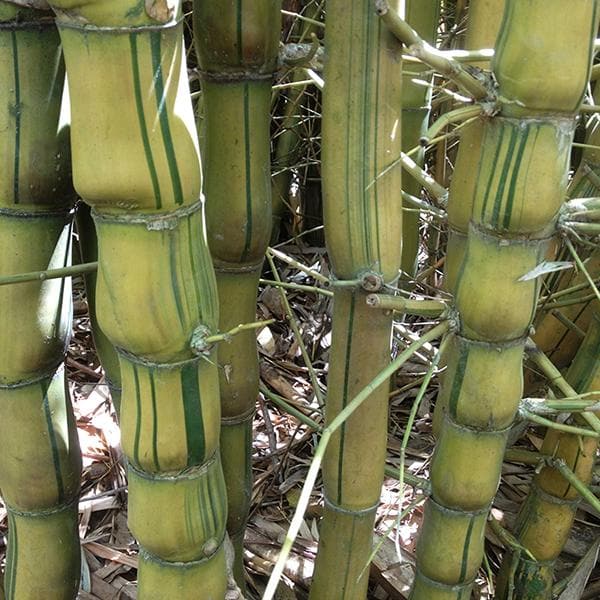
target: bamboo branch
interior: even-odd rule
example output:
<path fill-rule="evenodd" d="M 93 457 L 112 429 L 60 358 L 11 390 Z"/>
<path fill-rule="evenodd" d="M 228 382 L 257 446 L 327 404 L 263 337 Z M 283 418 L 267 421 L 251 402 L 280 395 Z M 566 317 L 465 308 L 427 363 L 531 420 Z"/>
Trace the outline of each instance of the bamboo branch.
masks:
<path fill-rule="evenodd" d="M 30 272 L 0 277 L 0 286 L 36 281 L 42 281 L 67 277 L 93 272 L 97 270 L 98 266 L 98 262 L 90 262 L 76 265 L 69 267 Z"/>
<path fill-rule="evenodd" d="M 468 72 L 459 62 L 444 55 L 428 44 L 391 8 L 386 0 L 373 0 L 376 11 L 391 32 L 398 40 L 406 45 L 408 53 L 416 57 L 443 75 L 450 79 L 476 100 L 491 100 L 492 96 L 487 86 Z"/>

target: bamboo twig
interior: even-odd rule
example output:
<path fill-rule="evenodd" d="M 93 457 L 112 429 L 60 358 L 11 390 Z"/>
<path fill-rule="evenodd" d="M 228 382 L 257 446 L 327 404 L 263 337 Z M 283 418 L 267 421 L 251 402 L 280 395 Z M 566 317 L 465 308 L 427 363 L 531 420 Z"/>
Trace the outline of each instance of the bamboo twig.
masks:
<path fill-rule="evenodd" d="M 579 427 L 556 422 L 533 413 L 522 407 L 518 411 L 522 418 L 548 428 L 553 429 L 567 433 L 587 437 L 600 438 L 600 433 Z"/>

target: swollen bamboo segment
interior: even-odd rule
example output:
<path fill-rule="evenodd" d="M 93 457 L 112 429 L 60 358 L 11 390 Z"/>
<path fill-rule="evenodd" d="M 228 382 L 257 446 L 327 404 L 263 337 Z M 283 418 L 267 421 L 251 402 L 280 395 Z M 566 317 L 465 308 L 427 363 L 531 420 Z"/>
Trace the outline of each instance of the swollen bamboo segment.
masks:
<path fill-rule="evenodd" d="M 201 171 L 183 53 L 180 2 L 123 2 L 58 0 L 53 3 L 65 52 L 72 108 L 72 144 L 74 180 L 79 194 L 92 206 L 98 237 L 99 266 L 96 299 L 99 324 L 119 354 L 123 390 L 121 409 L 122 443 L 129 465 L 129 524 L 140 545 L 139 598 L 223 599 L 227 586 L 223 542 L 225 533 L 226 503 L 219 453 L 219 418 L 218 381 L 214 350 L 197 357 L 191 342 L 218 329 L 218 311 L 214 276 L 205 237 L 200 191 Z"/>
<path fill-rule="evenodd" d="M 77 527 L 77 509 L 81 464 L 77 436 L 65 380 L 63 361 L 71 324 L 71 301 L 70 278 L 8 286 L 0 288 L 0 489 L 8 510 L 9 532 L 4 586 L 7 600 L 34 600 L 40 598 L 69 600 L 75 597 L 79 585 L 80 551 Z M 28 10 L 0 1 L 0 72 L 2 108 L 0 112 L 0 162 L 3 175 L 0 179 L 0 271 L 3 275 L 70 265 L 73 191 L 70 185 L 65 132 L 59 130 L 59 118 L 64 80 L 64 68 L 59 36 L 49 12 Z"/>
<path fill-rule="evenodd" d="M 507 1 L 493 66 L 502 101 L 500 115 L 487 121 L 483 129 L 464 259 L 456 274 L 455 293 L 461 328 L 453 342 L 459 351 L 449 365 L 441 393 L 440 433 L 431 468 L 432 497 L 425 512 L 425 518 L 417 549 L 417 577 L 411 599 L 428 600 L 467 598 L 483 556 L 484 529 L 481 525 L 497 488 L 506 437 L 522 394 L 522 353 L 537 302 L 538 282 L 520 279 L 542 261 L 566 191 L 570 149 L 574 128 L 574 118 L 586 85 L 597 22 L 597 4 L 592 0 L 578 0 L 567 4 L 559 0 Z M 457 548 L 456 552 L 439 552 L 440 548 Z"/>
<path fill-rule="evenodd" d="M 400 266 L 402 243 L 401 181 L 399 168 L 384 170 L 399 156 L 401 148 L 401 46 L 386 30 L 367 0 L 330 0 L 327 9 L 326 43 L 328 55 L 323 111 L 323 147 L 324 218 L 328 249 L 337 280 L 356 280 L 363 277 L 364 288 L 334 288 L 333 336 L 325 418 L 329 424 L 349 401 L 389 363 L 391 316 L 384 311 L 374 311 L 366 306 L 367 293 L 395 281 Z M 332 437 L 324 459 L 325 511 L 311 599 L 360 599 L 366 596 L 374 516 L 381 489 L 386 448 L 387 386 L 383 383 Z"/>
<path fill-rule="evenodd" d="M 271 235 L 270 120 L 271 85 L 277 62 L 281 17 L 279 0 L 240 0 L 223 2 L 196 0 L 194 9 L 195 37 L 202 77 L 202 90 L 205 114 L 205 155 L 206 173 L 205 186 L 208 240 L 214 263 L 219 294 L 221 331 L 228 331 L 240 324 L 255 322 L 257 288 L 264 257 Z M 222 409 L 222 453 L 228 493 L 228 515 L 227 528 L 236 549 L 236 579 L 243 586 L 242 562 L 243 540 L 252 489 L 250 464 L 253 414 L 258 391 L 258 362 L 255 333 L 247 330 L 219 348 L 220 382 Z"/>

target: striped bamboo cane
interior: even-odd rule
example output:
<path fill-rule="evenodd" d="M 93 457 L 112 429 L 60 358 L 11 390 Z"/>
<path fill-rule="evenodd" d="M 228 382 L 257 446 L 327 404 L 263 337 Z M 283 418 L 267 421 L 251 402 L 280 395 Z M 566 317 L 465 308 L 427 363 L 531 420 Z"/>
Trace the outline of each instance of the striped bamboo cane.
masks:
<path fill-rule="evenodd" d="M 431 467 L 432 498 L 427 503 L 417 549 L 417 573 L 411 600 L 467 599 L 482 559 L 485 521 L 498 484 L 507 435 L 522 394 L 522 352 L 537 302 L 538 286 L 536 279 L 522 280 L 543 258 L 549 237 L 553 234 L 566 187 L 574 120 L 586 86 L 597 23 L 597 3 L 593 0 L 577 0 L 566 4 L 558 0 L 507 1 L 493 65 L 501 104 L 500 115 L 487 121 L 483 130 L 465 255 L 455 280 L 456 307 L 460 316 L 460 330 L 453 340 L 456 349 L 443 384 L 447 402 Z"/>
<path fill-rule="evenodd" d="M 577 492 L 553 466 L 545 466 L 535 477 L 528 496 L 519 513 L 514 534 L 522 547 L 529 551 L 536 560 L 531 560 L 522 552 L 509 551 L 504 559 L 498 580 L 497 599 L 550 600 L 552 596 L 553 572 L 554 562 L 562 550 L 570 532 L 580 498 Z M 597 438 L 580 436 L 549 429 L 541 449 L 541 453 L 564 462 L 586 486 L 591 480 L 598 443 Z M 589 398 L 600 400 L 600 312 L 596 301 L 596 310 L 585 338 L 578 351 L 566 377 L 570 384 L 578 393 L 598 392 Z"/>
<path fill-rule="evenodd" d="M 379 176 L 401 153 L 401 46 L 379 21 L 368 0 L 330 0 L 327 7 L 326 26 L 327 61 L 323 111 L 323 161 L 324 217 L 327 244 L 335 277 L 343 281 L 362 279 L 363 285 L 356 289 L 334 286 L 333 334 L 326 406 L 326 419 L 329 424 L 346 405 L 389 361 L 391 316 L 385 312 L 368 309 L 365 300 L 367 293 L 395 280 L 400 266 L 402 219 L 400 196 L 401 184 L 399 168 L 389 169 L 384 176 Z M 372 395 L 333 436 L 324 458 L 325 514 L 321 525 L 320 544 L 310 598 L 316 599 L 365 599 L 368 578 L 368 563 L 371 551 L 373 522 L 381 488 L 386 449 L 387 385 L 380 385 Z"/>
<path fill-rule="evenodd" d="M 71 97 L 73 173 L 76 190 L 93 209 L 98 238 L 99 266 L 96 299 L 99 324 L 118 352 L 122 382 L 121 424 L 123 449 L 128 461 L 129 491 L 128 522 L 141 547 L 137 595 L 142 599 L 223 599 L 227 586 L 224 548 L 226 499 L 219 449 L 219 391 L 214 348 L 201 351 L 203 339 L 219 325 L 214 275 L 205 237 L 200 189 L 201 173 L 183 50 L 181 3 L 163 0 L 91 1 L 56 0 L 53 4 L 64 48 Z"/>
<path fill-rule="evenodd" d="M 581 340 L 576 330 L 568 326 L 568 322 L 575 324 L 579 329 L 585 331 L 589 325 L 594 309 L 594 302 L 589 297 L 582 302 L 576 302 L 577 298 L 586 298 L 586 289 L 578 288 L 572 293 L 561 293 L 559 304 L 559 315 L 553 310 L 550 301 L 544 308 L 549 310 L 544 310 L 536 321 L 534 339 L 539 349 L 547 354 L 554 364 L 561 369 L 568 367 L 574 357 Z M 600 191 L 600 153 L 598 149 L 600 142 L 600 119 L 595 115 L 590 118 L 586 135 L 586 146 L 583 151 L 580 163 L 569 187 L 569 198 L 583 198 L 597 196 Z M 566 273 L 560 278 L 555 288 L 549 288 L 554 292 L 563 292 L 567 289 L 587 284 L 585 277 L 580 271 Z M 586 261 L 588 271 L 594 279 L 600 278 L 600 250 L 596 250 Z M 534 383 L 531 375 L 526 382 L 526 388 Z M 598 97 L 598 90 L 594 93 Z"/>
<path fill-rule="evenodd" d="M 271 235 L 270 112 L 272 78 L 276 68 L 280 30 L 280 4 L 279 0 L 223 1 L 196 0 L 194 11 L 195 37 L 203 79 L 202 88 L 205 116 L 206 182 L 208 240 L 216 271 L 220 306 L 220 329 L 226 331 L 240 324 L 255 321 L 257 288 L 265 252 Z M 252 424 L 258 390 L 258 362 L 255 333 L 247 330 L 219 349 L 222 420 L 222 455 L 228 494 L 228 530 L 236 551 L 236 580 L 243 585 L 243 541 L 252 488 L 251 461 Z"/>
<path fill-rule="evenodd" d="M 6 600 L 72 600 L 77 594 L 80 571 L 80 550 L 77 526 L 77 503 L 79 491 L 81 464 L 77 435 L 65 379 L 64 356 L 71 326 L 71 297 L 70 278 L 50 281 L 23 283 L 0 288 L 0 485 L 8 513 L 8 549 L 4 582 Z M 0 2 L 0 96 L 2 100 L 0 114 L 0 162 L 3 175 L 0 179 L 0 271 L 3 275 L 70 265 L 73 194 L 68 169 L 68 139 L 58 127 L 64 81 L 64 69 L 59 37 L 50 12 Z"/>
<path fill-rule="evenodd" d="M 427 66 L 419 64 L 412 64 L 403 75 L 402 112 L 402 125 L 403 151 L 406 152 L 419 145 L 420 139 L 427 129 L 431 107 L 431 88 L 425 84 L 432 84 L 432 76 Z M 434 43 L 439 19 L 440 0 L 406 0 L 404 10 L 404 18 L 427 42 Z M 402 270 L 411 277 L 415 274 L 419 240 L 419 214 L 415 212 L 406 212 L 403 216 L 403 245 Z M 405 177 L 403 183 L 403 191 L 420 198 L 421 192 L 421 184 L 411 177 Z M 414 162 L 423 166 L 425 150 L 421 148 Z"/>

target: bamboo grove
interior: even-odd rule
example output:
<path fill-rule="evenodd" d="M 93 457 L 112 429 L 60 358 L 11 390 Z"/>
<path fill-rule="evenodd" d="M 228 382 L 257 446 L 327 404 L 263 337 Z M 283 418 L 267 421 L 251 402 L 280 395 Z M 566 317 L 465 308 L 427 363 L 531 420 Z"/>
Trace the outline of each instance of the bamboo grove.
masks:
<path fill-rule="evenodd" d="M 436 443 L 424 481 L 399 469 L 393 476 L 424 491 L 410 600 L 470 600 L 484 560 L 486 531 L 502 529 L 490 513 L 515 433 L 527 421 L 543 429 L 544 441 L 536 451 L 511 454 L 535 469 L 529 492 L 510 531 L 503 530 L 503 562 L 494 566 L 496 599 L 550 600 L 561 586 L 554 571 L 583 499 L 598 513 L 600 502 L 590 490 L 600 435 L 600 161 L 596 53 L 600 6 L 593 0 L 429 0 L 0 0 L 0 492 L 9 517 L 2 600 L 76 599 L 82 567 L 78 523 L 82 460 L 64 366 L 71 328 L 71 275 L 84 274 L 94 340 L 119 418 L 128 477 L 128 525 L 139 546 L 137 589 L 139 599 L 218 600 L 245 596 L 244 537 L 252 498 L 252 435 L 260 372 L 256 341 L 258 281 L 268 269 L 276 276 L 270 243 L 276 241 L 302 157 L 302 123 L 310 119 L 320 139 L 319 172 L 329 270 L 325 277 L 332 299 L 332 336 L 322 428 L 289 530 L 263 596 L 272 599 L 319 474 L 323 485 L 323 510 L 310 600 L 362 600 L 368 597 L 374 526 L 386 466 L 389 396 L 394 374 L 425 345 L 435 349 L 411 410 L 405 442 L 421 399 L 440 381 L 431 424 Z M 431 320 L 402 352 L 390 352 L 397 314 Z M 282 44 L 282 15 L 295 15 L 296 44 Z M 197 63 L 186 64 L 184 20 L 192 24 Z M 313 84 L 322 98 L 322 119 L 304 102 Z M 196 77 L 200 81 L 196 107 L 189 90 Z M 72 267 L 74 239 L 84 264 Z M 274 140 L 273 110 L 283 125 Z M 417 290 L 427 281 L 428 300 Z M 314 396 L 323 395 L 313 376 Z"/>

